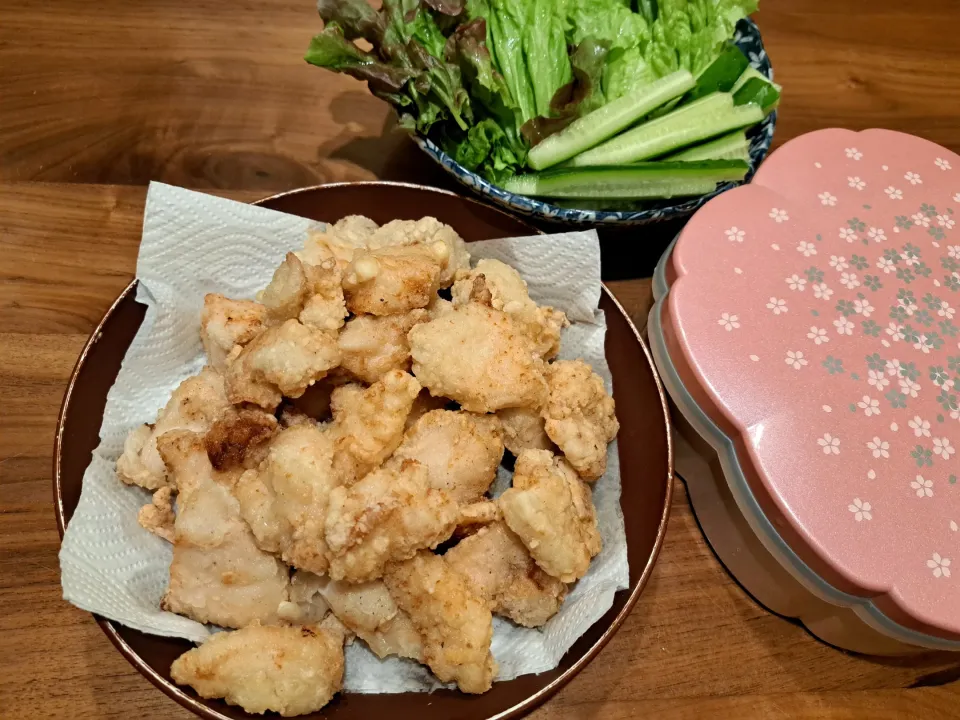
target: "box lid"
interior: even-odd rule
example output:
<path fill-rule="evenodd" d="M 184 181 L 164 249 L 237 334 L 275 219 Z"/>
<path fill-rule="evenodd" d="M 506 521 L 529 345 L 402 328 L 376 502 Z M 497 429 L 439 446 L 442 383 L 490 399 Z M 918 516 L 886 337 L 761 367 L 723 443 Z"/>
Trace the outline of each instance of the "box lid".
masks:
<path fill-rule="evenodd" d="M 919 631 L 949 638 L 960 637 L 960 232 L 960 157 L 930 142 L 895 132 L 826 130 L 795 139 L 773 154 L 750 185 L 730 191 L 710 202 L 691 220 L 678 239 L 666 270 L 672 287 L 661 309 L 664 336 L 674 368 L 700 407 L 734 442 L 745 477 L 765 514 L 796 553 L 829 582 L 845 592 L 869 597 L 892 620 Z"/>

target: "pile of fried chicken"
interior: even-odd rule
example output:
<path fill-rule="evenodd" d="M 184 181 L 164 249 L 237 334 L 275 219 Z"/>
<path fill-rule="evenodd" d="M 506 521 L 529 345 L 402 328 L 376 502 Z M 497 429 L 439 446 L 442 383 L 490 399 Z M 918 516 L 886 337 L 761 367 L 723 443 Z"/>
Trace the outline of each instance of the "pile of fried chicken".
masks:
<path fill-rule="evenodd" d="M 353 215 L 310 235 L 303 249 L 288 254 L 256 301 L 206 295 L 199 328 L 209 365 L 181 383 L 154 422 L 132 430 L 116 466 L 120 480 L 153 491 L 153 500 L 139 511 L 139 524 L 174 545 L 163 609 L 226 629 L 173 662 L 171 677 L 207 698 L 222 698 L 253 713 L 305 714 L 322 708 L 342 687 L 345 644 L 358 638 L 380 657 L 396 655 L 423 663 L 440 679 L 470 694 L 489 691 L 498 668 L 490 651 L 493 613 L 526 627 L 540 627 L 559 610 L 570 584 L 581 578 L 602 546 L 589 484 L 605 473 L 607 447 L 619 429 L 613 402 L 599 376 L 583 361 L 556 361 L 565 314 L 533 302 L 518 271 L 497 260 L 480 259 L 472 269 L 466 245 L 453 229 L 432 218 L 378 224 Z M 493 500 L 488 494 L 506 449 L 515 459 L 512 487 Z"/>

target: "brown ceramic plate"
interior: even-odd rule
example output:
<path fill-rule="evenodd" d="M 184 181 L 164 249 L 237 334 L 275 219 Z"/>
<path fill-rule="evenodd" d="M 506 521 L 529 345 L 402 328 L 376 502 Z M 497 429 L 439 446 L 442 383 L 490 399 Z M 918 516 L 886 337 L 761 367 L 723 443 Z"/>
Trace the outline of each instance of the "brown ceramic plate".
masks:
<path fill-rule="evenodd" d="M 390 716 L 426 720 L 487 720 L 518 717 L 543 702 L 576 675 L 600 651 L 626 618 L 647 582 L 663 540 L 672 491 L 672 459 L 665 399 L 648 351 L 628 316 L 605 287 L 600 303 L 608 322 L 606 349 L 621 428 L 619 442 L 623 490 L 621 502 L 625 518 L 630 570 L 630 588 L 616 594 L 612 608 L 576 642 L 554 671 L 494 684 L 492 691 L 475 697 L 448 690 L 427 694 L 374 695 L 341 694 L 319 713 L 302 717 L 356 720 Z M 135 283 L 131 283 L 108 311 L 82 351 L 65 396 L 59 420 L 54 453 L 54 490 L 60 534 L 71 518 L 80 496 L 82 477 L 96 445 L 107 393 L 116 378 L 121 362 L 144 317 L 145 307 L 135 302 Z M 290 192 L 262 200 L 259 205 L 329 223 L 351 214 L 363 214 L 382 224 L 394 219 L 431 215 L 455 228 L 467 242 L 536 233 L 534 228 L 500 211 L 445 191 L 410 185 L 377 182 L 328 185 Z M 221 701 L 199 699 L 191 689 L 174 686 L 168 673 L 173 660 L 192 646 L 187 641 L 146 635 L 97 616 L 98 623 L 117 648 L 142 674 L 173 699 L 204 718 L 257 718 Z"/>

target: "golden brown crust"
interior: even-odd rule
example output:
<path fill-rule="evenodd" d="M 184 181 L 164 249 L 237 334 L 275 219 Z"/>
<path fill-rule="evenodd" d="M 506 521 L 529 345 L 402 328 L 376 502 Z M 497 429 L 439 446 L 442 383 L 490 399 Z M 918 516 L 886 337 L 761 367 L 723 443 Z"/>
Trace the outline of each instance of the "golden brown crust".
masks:
<path fill-rule="evenodd" d="M 278 428 L 277 420 L 273 416 L 258 409 L 240 409 L 228 413 L 214 423 L 204 440 L 208 456 L 214 468 L 219 471 L 242 467 L 247 468 L 254 467 L 262 459 L 258 452 L 274 435 Z"/>

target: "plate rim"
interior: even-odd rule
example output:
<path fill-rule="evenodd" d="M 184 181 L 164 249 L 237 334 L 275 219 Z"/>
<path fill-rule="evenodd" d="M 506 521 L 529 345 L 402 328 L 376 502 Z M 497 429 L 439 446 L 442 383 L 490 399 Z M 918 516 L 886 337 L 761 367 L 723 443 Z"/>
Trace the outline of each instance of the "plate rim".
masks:
<path fill-rule="evenodd" d="M 666 393 L 649 348 L 626 310 L 606 284 L 601 282 L 601 291 L 618 309 L 640 347 L 654 380 L 660 402 L 666 434 L 667 467 L 665 496 L 653 548 L 637 581 L 620 611 L 593 645 L 571 666 L 551 682 L 526 698 L 486 720 L 505 720 L 521 717 L 545 702 L 578 675 L 600 652 L 620 628 L 632 611 L 649 581 L 663 546 L 672 506 L 675 476 L 672 429 Z M 100 339 L 104 328 L 121 304 L 134 294 L 139 282 L 135 275 L 107 309 L 83 346 L 69 378 L 58 415 L 54 441 L 53 464 L 53 498 L 58 532 L 61 543 L 66 527 L 63 503 L 61 470 L 65 421 L 79 374 L 93 348 Z M 125 659 L 142 675 L 166 695 L 188 710 L 208 720 L 232 720 L 226 716 L 210 708 L 161 676 L 134 651 L 118 632 L 112 620 L 90 613 L 106 636 Z M 360 181 L 317 184 L 273 194 L 250 203 L 259 206 L 284 197 L 326 189 L 350 186 L 400 187 L 445 195 L 498 213 L 520 223 L 530 225 L 526 221 L 498 208 L 449 190 L 405 182 L 387 181 Z M 538 228 L 529 225 L 534 234 L 547 234 Z"/>

